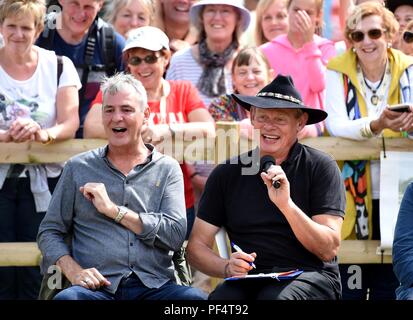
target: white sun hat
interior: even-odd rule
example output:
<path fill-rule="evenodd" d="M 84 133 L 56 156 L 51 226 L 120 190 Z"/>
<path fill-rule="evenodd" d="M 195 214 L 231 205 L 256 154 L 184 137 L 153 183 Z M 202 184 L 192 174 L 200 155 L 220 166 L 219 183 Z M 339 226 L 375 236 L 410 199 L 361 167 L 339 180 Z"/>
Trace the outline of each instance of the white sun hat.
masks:
<path fill-rule="evenodd" d="M 163 31 L 158 28 L 151 26 L 143 26 L 129 31 L 125 46 L 123 52 L 133 48 L 141 48 L 146 49 L 152 51 L 158 51 L 164 48 L 170 51 L 169 44 L 169 39 Z"/>
<path fill-rule="evenodd" d="M 250 13 L 243 5 L 243 0 L 200 0 L 192 5 L 190 12 L 190 17 L 191 21 L 195 26 L 199 27 L 199 14 L 203 6 L 210 5 L 228 5 L 237 8 L 240 13 L 241 22 L 242 30 L 245 31 L 248 27 L 250 23 L 251 19 Z"/>

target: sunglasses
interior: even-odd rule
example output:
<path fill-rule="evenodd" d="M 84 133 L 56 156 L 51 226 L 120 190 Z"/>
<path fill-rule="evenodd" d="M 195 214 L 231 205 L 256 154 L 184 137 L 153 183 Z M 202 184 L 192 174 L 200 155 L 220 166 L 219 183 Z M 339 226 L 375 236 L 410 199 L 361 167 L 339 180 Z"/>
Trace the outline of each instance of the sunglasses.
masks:
<path fill-rule="evenodd" d="M 152 55 L 148 55 L 143 58 L 142 58 L 135 56 L 129 58 L 128 60 L 128 64 L 133 66 L 137 66 L 141 64 L 143 61 L 147 64 L 155 64 L 160 57 L 154 54 L 150 54 Z"/>
<path fill-rule="evenodd" d="M 370 39 L 375 40 L 380 38 L 381 37 L 382 37 L 384 30 L 380 29 L 372 29 L 368 31 L 366 32 L 368 33 L 364 33 L 361 31 L 355 31 L 350 34 L 350 38 L 355 42 L 360 42 L 364 40 L 365 34 L 367 34 L 368 35 Z"/>
<path fill-rule="evenodd" d="M 413 32 L 407 31 L 406 30 L 403 34 L 403 40 L 407 43 L 413 43 Z"/>

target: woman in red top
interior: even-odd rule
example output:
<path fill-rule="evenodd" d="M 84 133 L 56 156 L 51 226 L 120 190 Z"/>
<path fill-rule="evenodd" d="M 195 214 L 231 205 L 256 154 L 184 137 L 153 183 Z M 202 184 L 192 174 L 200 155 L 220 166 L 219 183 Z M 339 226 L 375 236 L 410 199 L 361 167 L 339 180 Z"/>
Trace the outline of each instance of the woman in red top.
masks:
<path fill-rule="evenodd" d="M 151 110 L 151 114 L 147 128 L 143 134 L 144 141 L 150 143 L 157 144 L 172 134 L 189 140 L 193 137 L 201 138 L 207 136 L 214 136 L 215 132 L 213 120 L 198 94 L 197 89 L 188 81 L 166 81 L 163 76 L 171 56 L 168 37 L 159 29 L 148 25 L 134 30 L 129 33 L 123 53 L 126 69 L 129 72 L 142 82 L 147 92 L 148 104 Z M 84 125 L 84 138 L 104 138 L 105 134 L 101 122 L 102 96 L 100 92 L 92 104 Z M 181 167 L 184 175 L 185 197 L 187 212 L 188 226 L 186 239 L 188 239 L 195 216 L 193 190 L 186 164 L 182 162 Z"/>

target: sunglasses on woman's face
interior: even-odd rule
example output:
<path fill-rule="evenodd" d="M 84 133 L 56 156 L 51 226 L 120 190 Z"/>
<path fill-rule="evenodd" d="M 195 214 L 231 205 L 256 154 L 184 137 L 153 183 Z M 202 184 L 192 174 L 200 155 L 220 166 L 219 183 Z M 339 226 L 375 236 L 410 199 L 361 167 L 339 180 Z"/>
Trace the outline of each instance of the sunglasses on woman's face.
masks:
<path fill-rule="evenodd" d="M 407 31 L 406 30 L 403 34 L 403 40 L 407 43 L 413 43 L 413 32 Z"/>
<path fill-rule="evenodd" d="M 350 34 L 350 38 L 355 42 L 359 42 L 363 41 L 366 34 L 367 34 L 370 39 L 375 40 L 380 38 L 383 34 L 383 30 L 381 29 L 372 29 L 364 33 L 361 31 L 354 31 Z"/>
<path fill-rule="evenodd" d="M 143 58 L 141 58 L 137 56 L 133 56 L 128 59 L 128 64 L 133 66 L 137 66 L 141 64 L 143 61 L 147 64 L 152 64 L 156 63 L 159 58 L 160 57 L 154 54 L 150 54 L 152 55 L 148 55 Z"/>

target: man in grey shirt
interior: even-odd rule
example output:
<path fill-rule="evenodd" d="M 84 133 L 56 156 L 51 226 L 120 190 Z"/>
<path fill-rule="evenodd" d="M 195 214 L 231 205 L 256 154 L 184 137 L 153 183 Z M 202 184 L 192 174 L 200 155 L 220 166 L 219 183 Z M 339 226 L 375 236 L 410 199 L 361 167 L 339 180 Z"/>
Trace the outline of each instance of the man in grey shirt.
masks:
<path fill-rule="evenodd" d="M 108 140 L 108 146 L 78 155 L 68 161 L 53 195 L 48 211 L 39 228 L 38 243 L 43 256 L 42 269 L 46 270 L 51 265 L 57 265 L 72 285 L 56 295 L 55 299 L 67 300 L 82 299 L 128 300 L 147 299 L 206 299 L 206 294 L 196 288 L 181 286 L 175 283 L 172 254 L 182 246 L 186 231 L 186 218 L 182 172 L 177 161 L 156 151 L 152 145 L 144 143 L 141 136 L 150 113 L 145 90 L 140 82 L 130 75 L 118 74 L 105 80 L 102 86 L 103 96 L 103 122 Z M 67 235 L 72 235 L 70 247 L 64 240 Z"/>

